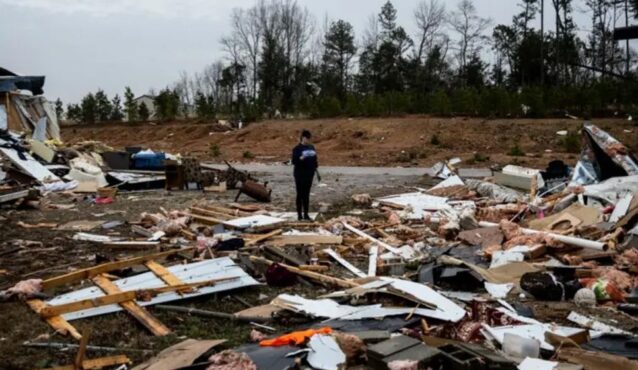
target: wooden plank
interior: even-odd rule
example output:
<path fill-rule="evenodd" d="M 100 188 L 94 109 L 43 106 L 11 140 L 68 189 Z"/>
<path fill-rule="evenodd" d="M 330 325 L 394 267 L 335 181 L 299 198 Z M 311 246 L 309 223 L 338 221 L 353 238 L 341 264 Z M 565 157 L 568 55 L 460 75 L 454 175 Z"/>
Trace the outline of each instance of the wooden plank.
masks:
<path fill-rule="evenodd" d="M 294 273 L 314 280 L 333 285 L 346 289 L 356 287 L 360 285 L 355 282 L 341 279 L 317 273 L 310 271 L 305 271 L 295 267 L 280 263 L 278 264 L 285 268 L 289 271 Z M 250 259 L 252 262 L 265 264 L 270 265 L 274 263 L 274 262 L 261 257 L 255 256 L 250 256 Z"/>
<path fill-rule="evenodd" d="M 217 212 L 225 214 L 233 218 L 243 217 L 250 216 L 254 214 L 254 212 L 247 212 L 240 209 L 233 209 L 222 207 L 210 205 L 205 205 L 204 208 Z"/>
<path fill-rule="evenodd" d="M 97 370 L 102 369 L 106 367 L 119 365 L 130 364 L 131 360 L 127 356 L 123 355 L 118 355 L 116 356 L 103 357 L 101 358 L 84 360 L 82 363 L 82 369 L 87 370 Z M 68 366 L 63 366 L 44 369 L 41 370 L 78 370 L 74 365 L 66 365 Z"/>
<path fill-rule="evenodd" d="M 149 261 L 144 264 L 149 268 L 149 269 L 169 286 L 178 286 L 185 284 L 181 280 L 162 265 L 154 261 Z"/>
<path fill-rule="evenodd" d="M 368 276 L 372 277 L 376 275 L 377 268 L 378 250 L 378 246 L 376 245 L 372 245 L 369 250 L 369 255 Z"/>
<path fill-rule="evenodd" d="M 133 301 L 120 302 L 120 306 L 126 310 L 139 321 L 156 336 L 163 336 L 171 333 L 170 329 L 153 316 L 146 310 Z M 93 277 L 93 282 L 107 294 L 114 294 L 122 292 L 116 285 L 105 277 L 100 275 Z"/>
<path fill-rule="evenodd" d="M 356 276 L 360 278 L 363 278 L 368 276 L 359 269 L 343 258 L 340 254 L 335 251 L 331 249 L 326 249 L 325 252 L 326 253 L 331 257 L 341 264 L 344 267 Z"/>
<path fill-rule="evenodd" d="M 4 195 L 0 195 L 0 203 L 4 203 L 24 198 L 28 196 L 30 191 L 29 189 L 25 189 L 27 190 L 22 190 L 10 193 Z"/>
<path fill-rule="evenodd" d="M 361 237 L 368 239 L 369 241 L 373 242 L 382 247 L 395 254 L 400 254 L 400 253 L 399 249 L 388 244 L 375 238 L 374 238 L 367 234 L 359 230 L 345 222 L 343 224 L 345 228 L 356 234 Z"/>
<path fill-rule="evenodd" d="M 80 340 L 82 336 L 79 331 L 63 318 L 60 316 L 55 316 L 51 317 L 45 318 L 45 321 L 60 334 L 65 335 L 70 334 L 74 338 Z M 35 300 L 29 300 L 26 302 L 32 310 L 39 314 L 41 310 L 47 306 L 46 303 L 41 300 L 33 299 Z"/>
<path fill-rule="evenodd" d="M 338 245 L 342 244 L 343 240 L 343 236 L 329 235 L 283 235 L 272 238 L 269 244 L 280 246 L 289 245 Z"/>
<path fill-rule="evenodd" d="M 84 359 L 86 352 L 86 346 L 87 346 L 90 334 L 90 330 L 89 329 L 85 329 L 84 328 L 82 337 L 80 341 L 79 347 L 74 362 L 74 366 L 79 369 L 82 369 L 82 364 L 83 366 Z"/>
<path fill-rule="evenodd" d="M 296 266 L 300 266 L 305 264 L 305 261 L 293 256 L 286 253 L 284 251 L 277 247 L 269 246 L 264 246 L 264 251 L 280 258 Z"/>
<path fill-rule="evenodd" d="M 246 243 L 246 246 L 252 246 L 262 241 L 270 238 L 277 235 L 281 234 L 283 231 L 282 229 L 278 229 L 269 233 L 261 235 L 250 240 Z"/>
<path fill-rule="evenodd" d="M 58 286 L 92 278 L 93 277 L 108 272 L 133 266 L 145 263 L 146 262 L 152 260 L 160 259 L 177 253 L 190 251 L 194 249 L 193 247 L 189 248 L 179 249 L 154 254 L 137 257 L 120 261 L 112 262 L 72 272 L 67 274 L 52 278 L 43 281 L 43 290 L 51 289 Z"/>
<path fill-rule="evenodd" d="M 222 224 L 227 227 L 231 228 L 235 228 L 231 225 L 226 225 L 226 220 L 222 220 L 218 218 L 215 218 L 203 216 L 195 214 L 190 215 L 194 220 L 203 224 L 209 225 L 213 225 Z"/>
<path fill-rule="evenodd" d="M 200 208 L 196 207 L 190 207 L 191 212 L 196 214 L 210 217 L 217 218 L 224 220 L 229 220 L 234 218 L 235 217 L 226 214 Z"/>

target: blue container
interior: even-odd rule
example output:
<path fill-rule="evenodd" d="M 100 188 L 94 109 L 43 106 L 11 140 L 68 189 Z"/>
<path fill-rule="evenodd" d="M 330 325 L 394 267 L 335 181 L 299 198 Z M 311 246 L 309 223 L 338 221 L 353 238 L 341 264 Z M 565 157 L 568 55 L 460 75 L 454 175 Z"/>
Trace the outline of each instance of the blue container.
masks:
<path fill-rule="evenodd" d="M 145 153 L 141 152 L 134 155 L 133 163 L 134 169 L 141 170 L 149 170 L 153 171 L 164 170 L 165 167 L 164 162 L 166 159 L 165 153 Z"/>

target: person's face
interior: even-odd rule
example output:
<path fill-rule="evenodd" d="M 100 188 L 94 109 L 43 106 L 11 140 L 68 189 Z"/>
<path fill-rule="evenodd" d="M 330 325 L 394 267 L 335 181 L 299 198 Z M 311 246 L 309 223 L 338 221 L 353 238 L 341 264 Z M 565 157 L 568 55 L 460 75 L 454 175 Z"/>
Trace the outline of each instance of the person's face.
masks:
<path fill-rule="evenodd" d="M 309 138 L 305 137 L 302 137 L 301 139 L 301 143 L 304 145 L 306 145 L 310 143 L 311 142 Z"/>

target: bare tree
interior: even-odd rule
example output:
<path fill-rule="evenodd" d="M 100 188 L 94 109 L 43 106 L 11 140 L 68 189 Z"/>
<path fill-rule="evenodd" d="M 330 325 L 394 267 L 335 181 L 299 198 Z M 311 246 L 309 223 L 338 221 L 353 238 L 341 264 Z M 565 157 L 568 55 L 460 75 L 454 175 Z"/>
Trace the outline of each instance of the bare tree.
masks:
<path fill-rule="evenodd" d="M 419 40 L 416 50 L 416 56 L 417 60 L 422 60 L 423 56 L 430 50 L 431 50 L 437 39 L 441 37 L 441 32 L 446 21 L 447 16 L 444 4 L 439 0 L 432 0 L 426 1 L 424 0 L 419 3 L 414 13 L 414 15 L 418 29 L 418 35 L 417 40 Z"/>
<path fill-rule="evenodd" d="M 188 73 L 185 71 L 181 71 L 179 78 L 175 84 L 174 87 L 175 92 L 179 95 L 183 116 L 187 118 L 189 113 L 188 109 L 193 105 L 194 100 L 194 96 L 193 92 L 190 88 Z"/>
<path fill-rule="evenodd" d="M 461 69 L 465 68 L 470 57 L 479 53 L 482 47 L 482 41 L 486 40 L 485 32 L 491 24 L 491 20 L 478 16 L 476 8 L 472 0 L 460 0 L 456 11 L 452 12 L 449 24 L 454 32 L 458 34 L 459 38 L 457 42 L 457 46 L 459 65 Z"/>
<path fill-rule="evenodd" d="M 259 59 L 261 50 L 261 44 L 263 33 L 262 24 L 259 17 L 259 9 L 263 4 L 263 0 L 256 6 L 245 10 L 240 8 L 233 9 L 231 16 L 232 37 L 222 40 L 222 44 L 228 49 L 227 43 L 231 42 L 236 45 L 232 49 L 237 55 L 233 56 L 233 62 L 242 64 L 247 67 L 251 97 L 255 100 L 257 95 Z"/>

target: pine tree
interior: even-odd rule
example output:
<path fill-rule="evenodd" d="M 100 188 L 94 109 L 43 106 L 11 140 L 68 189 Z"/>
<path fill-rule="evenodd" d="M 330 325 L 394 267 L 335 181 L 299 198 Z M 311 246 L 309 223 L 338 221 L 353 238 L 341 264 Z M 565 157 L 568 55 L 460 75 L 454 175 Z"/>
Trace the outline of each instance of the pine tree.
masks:
<path fill-rule="evenodd" d="M 63 104 L 60 98 L 58 98 L 55 102 L 55 111 L 57 119 L 60 120 L 63 118 L 64 111 Z"/>
<path fill-rule="evenodd" d="M 124 117 L 124 115 L 122 111 L 121 102 L 120 96 L 116 94 L 113 99 L 111 103 L 112 107 L 110 119 L 112 121 L 121 121 Z"/>
<path fill-rule="evenodd" d="M 91 92 L 82 99 L 81 104 L 81 119 L 84 123 L 91 124 L 96 123 L 97 112 L 97 108 L 95 96 Z"/>
<path fill-rule="evenodd" d="M 137 105 L 134 100 L 135 96 L 129 86 L 125 87 L 124 99 L 125 97 L 124 107 L 125 113 L 128 121 L 131 122 L 138 120 L 138 109 Z"/>
<path fill-rule="evenodd" d="M 136 115 L 142 121 L 146 121 L 149 119 L 150 113 L 146 103 L 142 102 L 141 104 L 140 102 L 139 108 Z"/>
<path fill-rule="evenodd" d="M 112 106 L 109 100 L 107 94 L 103 90 L 99 89 L 95 94 L 97 121 L 100 122 L 104 122 L 109 120 L 111 116 L 112 110 Z"/>
<path fill-rule="evenodd" d="M 323 44 L 325 49 L 323 57 L 323 65 L 324 83 L 323 90 L 331 94 L 338 95 L 342 103 L 346 102 L 350 65 L 357 49 L 354 43 L 354 35 L 353 28 L 351 24 L 342 20 L 332 23 L 328 32 L 326 33 Z"/>

